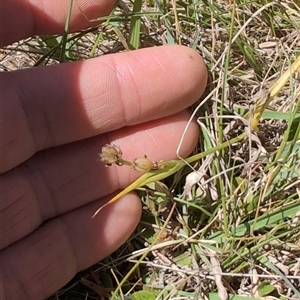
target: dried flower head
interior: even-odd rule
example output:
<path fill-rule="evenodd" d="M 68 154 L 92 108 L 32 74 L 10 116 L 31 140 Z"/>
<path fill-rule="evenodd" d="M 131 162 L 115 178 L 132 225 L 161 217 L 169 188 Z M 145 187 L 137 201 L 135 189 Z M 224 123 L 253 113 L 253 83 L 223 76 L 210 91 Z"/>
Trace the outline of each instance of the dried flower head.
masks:
<path fill-rule="evenodd" d="M 160 170 L 164 168 L 165 167 L 161 164 L 157 162 L 154 162 L 148 159 L 147 156 L 143 156 L 145 157 L 136 158 L 133 162 L 134 168 L 136 171 L 143 172 L 148 172 L 152 170 Z"/>
<path fill-rule="evenodd" d="M 99 155 L 100 156 L 100 160 L 104 162 L 106 164 L 104 165 L 110 166 L 114 163 L 115 163 L 120 166 L 123 165 L 122 160 L 122 156 L 123 154 L 120 148 L 120 147 L 117 146 L 113 144 L 106 144 L 106 145 L 102 147 L 101 152 Z"/>

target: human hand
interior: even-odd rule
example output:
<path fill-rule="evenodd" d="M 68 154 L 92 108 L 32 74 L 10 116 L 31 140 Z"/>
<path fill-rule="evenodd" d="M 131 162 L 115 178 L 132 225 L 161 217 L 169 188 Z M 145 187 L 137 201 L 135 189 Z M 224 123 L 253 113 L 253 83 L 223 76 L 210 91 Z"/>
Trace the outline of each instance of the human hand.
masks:
<path fill-rule="evenodd" d="M 113 142 L 120 146 L 129 160 L 145 154 L 154 160 L 175 158 L 175 151 L 189 116 L 184 109 L 198 99 L 205 87 L 207 77 L 205 65 L 198 54 L 187 48 L 176 46 L 165 46 L 111 55 L 80 62 L 28 69 L 9 73 L 1 73 L 1 164 L 0 168 L 1 206 L 0 256 L 1 266 L 0 289 L 1 299 L 43 299 L 53 293 L 69 281 L 77 272 L 90 266 L 114 251 L 127 239 L 138 223 L 141 212 L 140 200 L 134 192 L 102 210 L 95 218 L 91 218 L 96 209 L 108 200 L 114 192 L 125 187 L 140 175 L 130 168 L 113 166 L 106 169 L 103 163 L 97 163 L 98 153 L 104 144 Z M 2 46 L 32 35 L 62 33 L 69 1 L 9 1 L 1 0 L 2 14 L 0 33 Z M 90 18 L 107 15 L 115 3 L 111 1 L 77 0 L 80 6 Z M 193 122 L 188 130 L 181 154 L 186 156 L 193 148 L 197 140 L 198 128 Z M 77 30 L 90 25 L 75 5 L 70 29 Z"/>

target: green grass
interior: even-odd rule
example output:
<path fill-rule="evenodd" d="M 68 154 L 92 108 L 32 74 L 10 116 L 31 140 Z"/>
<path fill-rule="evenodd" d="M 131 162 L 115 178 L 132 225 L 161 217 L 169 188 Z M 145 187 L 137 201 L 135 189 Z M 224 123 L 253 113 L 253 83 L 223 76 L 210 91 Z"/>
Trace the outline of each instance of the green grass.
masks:
<path fill-rule="evenodd" d="M 59 299 L 95 299 L 99 296 L 108 295 L 114 299 L 221 299 L 220 295 L 231 300 L 251 299 L 272 296 L 276 299 L 300 299 L 300 293 L 300 189 L 300 103 L 299 72 L 291 75 L 287 83 L 274 87 L 280 87 L 262 114 L 257 132 L 250 133 L 251 119 L 267 99 L 275 83 L 300 55 L 300 1 L 271 2 L 267 1 L 156 1 L 125 3 L 116 7 L 111 15 L 104 18 L 98 30 L 92 28 L 76 34 L 66 34 L 62 37 L 44 36 L 37 40 L 28 40 L 24 42 L 40 55 L 34 56 L 34 65 L 47 64 L 53 60 L 72 61 L 130 49 L 135 49 L 163 44 L 182 44 L 193 48 L 203 56 L 210 72 L 210 83 L 202 99 L 190 109 L 197 118 L 201 132 L 195 154 L 206 153 L 197 157 L 198 165 L 191 161 L 177 170 L 172 176 L 168 173 L 158 178 L 164 182 L 149 181 L 138 185 L 144 208 L 142 219 L 132 238 L 121 248 L 93 268 L 93 277 L 89 271 L 79 274 L 69 286 L 59 292 Z M 189 190 L 184 190 L 186 176 L 195 171 L 201 172 L 203 179 Z M 242 140 L 220 149 L 219 145 L 246 132 Z M 100 295 L 99 290 L 88 287 L 96 276 L 102 287 Z"/>

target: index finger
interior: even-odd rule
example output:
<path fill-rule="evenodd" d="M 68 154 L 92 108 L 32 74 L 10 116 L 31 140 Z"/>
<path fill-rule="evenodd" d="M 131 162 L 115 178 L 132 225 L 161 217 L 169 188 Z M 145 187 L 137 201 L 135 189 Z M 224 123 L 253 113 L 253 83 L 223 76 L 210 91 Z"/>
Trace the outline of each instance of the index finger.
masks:
<path fill-rule="evenodd" d="M 207 73 L 203 61 L 199 55 L 191 49 L 180 46 L 168 46 L 151 48 L 111 55 L 85 61 L 30 69 L 14 72 L 8 72 L 0 74 L 3 87 L 1 95 L 2 113 L 0 127 L 2 134 L 2 143 L 0 147 L 4 161 L 0 167 L 0 173 L 5 172 L 26 160 L 38 151 L 83 139 L 127 126 L 131 126 L 171 115 L 180 112 L 196 101 L 201 96 L 206 84 Z"/>
<path fill-rule="evenodd" d="M 6 12 L 1 14 L 0 29 L 0 46 L 10 44 L 21 39 L 40 34 L 58 34 L 63 32 L 69 6 L 72 5 L 72 9 L 70 25 L 70 31 L 77 31 L 86 27 L 92 26 L 93 24 L 90 20 L 98 18 L 98 17 L 108 15 L 115 4 L 115 0 L 87 0 L 65 1 L 55 0 L 51 1 L 35 0 L 30 1 L 22 0 L 16 0 L 10 1 L 4 0 L 0 0 L 1 11 Z"/>

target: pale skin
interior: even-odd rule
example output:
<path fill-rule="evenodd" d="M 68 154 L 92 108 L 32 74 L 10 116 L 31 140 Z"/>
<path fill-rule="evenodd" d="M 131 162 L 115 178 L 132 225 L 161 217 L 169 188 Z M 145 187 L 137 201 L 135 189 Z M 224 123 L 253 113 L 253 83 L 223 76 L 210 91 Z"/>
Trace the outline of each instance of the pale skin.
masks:
<path fill-rule="evenodd" d="M 189 116 L 185 109 L 199 98 L 205 87 L 207 79 L 206 68 L 200 56 L 188 48 L 177 46 L 165 46 L 117 54 L 75 63 L 71 63 L 1 74 L 1 117 L 0 212 L 0 250 L 1 269 L 0 286 L 0 296 L 1 300 L 16 299 L 45 299 L 64 285 L 78 272 L 89 267 L 115 250 L 128 238 L 138 224 L 141 213 L 141 202 L 135 193 L 131 193 L 101 210 L 95 218 L 91 218 L 94 212 L 119 190 L 124 188 L 141 175 L 130 167 L 106 166 L 97 160 L 102 146 L 108 143 L 117 143 L 130 161 L 145 155 L 155 161 L 174 159 L 176 148 Z M 38 34 L 62 33 L 69 1 L 18 0 L 14 1 L 1 0 L 0 42 L 3 46 L 23 38 Z M 78 30 L 91 25 L 76 7 L 78 3 L 90 19 L 108 14 L 114 4 L 111 0 L 80 0 L 75 6 L 71 23 L 72 30 Z M 196 123 L 191 123 L 182 150 L 182 155 L 189 155 L 197 140 L 198 130 Z"/>

